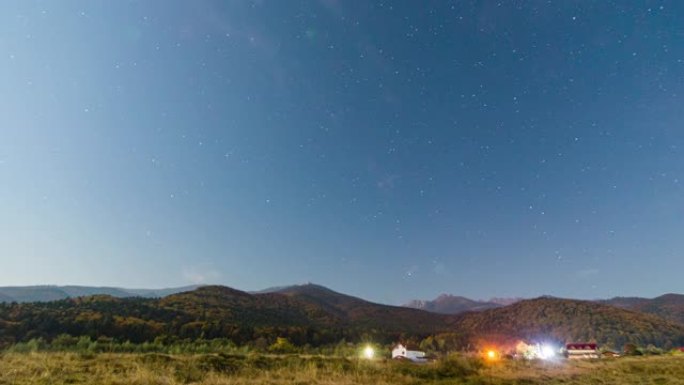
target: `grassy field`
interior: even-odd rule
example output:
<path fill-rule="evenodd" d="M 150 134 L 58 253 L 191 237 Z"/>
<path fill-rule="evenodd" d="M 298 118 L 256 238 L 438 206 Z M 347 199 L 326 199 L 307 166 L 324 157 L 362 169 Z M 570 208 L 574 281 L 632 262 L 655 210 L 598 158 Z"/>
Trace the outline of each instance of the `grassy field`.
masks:
<path fill-rule="evenodd" d="M 8 353 L 0 355 L 0 384 L 100 384 L 104 385 L 125 384 L 193 384 L 210 385 L 233 384 L 302 384 L 371 384 L 375 385 L 430 384 L 625 384 L 684 384 L 684 356 L 655 356 L 575 362 L 562 361 L 557 363 L 543 362 L 507 361 L 485 363 L 477 359 L 457 356 L 429 364 L 420 365 L 384 360 L 369 361 L 331 357 L 309 356 L 224 355 L 218 354 L 192 355 L 132 354 L 26 353 Z"/>

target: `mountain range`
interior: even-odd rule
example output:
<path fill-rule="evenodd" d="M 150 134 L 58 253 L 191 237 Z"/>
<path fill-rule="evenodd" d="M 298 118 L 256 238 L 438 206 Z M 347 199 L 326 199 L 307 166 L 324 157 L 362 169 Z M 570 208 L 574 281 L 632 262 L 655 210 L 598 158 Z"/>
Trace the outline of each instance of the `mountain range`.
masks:
<path fill-rule="evenodd" d="M 12 286 L 0 287 L 0 302 L 41 302 L 95 295 L 106 295 L 118 298 L 138 297 L 147 298 L 160 298 L 179 293 L 191 291 L 197 289 L 201 285 L 195 285 L 171 288 L 155 289 L 136 289 L 109 287 L 37 285 L 38 286 Z M 629 297 L 616 297 L 595 302 L 621 308 L 655 315 L 668 320 L 684 324 L 684 294 L 666 294 L 655 298 Z M 413 300 L 401 306 L 442 314 L 449 314 L 453 315 L 468 312 L 485 310 L 507 306 L 523 300 L 523 298 L 492 298 L 486 301 L 475 300 L 460 296 L 448 294 L 442 294 L 433 300 Z M 291 294 L 297 293 L 303 295 L 304 288 L 321 287 L 316 284 L 299 285 L 274 287 L 249 293 L 255 295 L 272 293 Z"/>
<path fill-rule="evenodd" d="M 429 311 L 434 313 L 449 314 L 457 314 L 470 311 L 477 311 L 500 307 L 505 305 L 499 303 L 487 301 L 478 301 L 469 299 L 465 297 L 447 294 L 443 294 L 432 300 L 413 300 L 403 306 Z M 514 301 L 509 303 L 510 304 L 514 303 Z"/>
<path fill-rule="evenodd" d="M 628 300 L 620 302 L 621 307 L 606 303 L 545 297 L 518 301 L 510 305 L 456 314 L 441 314 L 405 307 L 383 305 L 339 293 L 319 285 L 309 284 L 277 288 L 259 293 L 250 293 L 223 286 L 205 286 L 159 298 L 125 297 L 120 298 L 107 294 L 63 299 L 47 302 L 8 303 L 0 304 L 0 346 L 41 336 L 49 340 L 60 334 L 88 335 L 95 339 L 104 336 L 124 341 L 143 342 L 163 338 L 203 339 L 228 338 L 239 344 L 249 344 L 259 340 L 271 341 L 277 336 L 287 337 L 296 344 L 317 346 L 345 341 L 373 340 L 382 343 L 404 340 L 419 341 L 429 336 L 449 336 L 462 347 L 489 341 L 508 342 L 516 340 L 593 341 L 619 348 L 625 343 L 650 344 L 667 347 L 684 345 L 684 324 L 657 314 L 677 314 L 678 295 L 652 300 Z M 454 303 L 469 303 L 456 299 Z M 634 309 L 625 309 L 626 303 Z M 657 307 L 661 302 L 665 308 Z"/>
<path fill-rule="evenodd" d="M 72 285 L 68 286 L 40 285 L 35 286 L 10 286 L 0 287 L 0 302 L 39 302 L 52 301 L 69 298 L 96 295 L 107 295 L 118 298 L 134 297 L 155 298 L 163 297 L 177 293 L 197 289 L 198 285 L 187 286 L 183 287 L 159 289 L 128 289 L 112 287 L 101 287 L 79 286 Z"/>
<path fill-rule="evenodd" d="M 595 300 L 594 302 L 634 311 L 655 315 L 668 320 L 684 324 L 684 295 L 680 294 L 667 294 L 653 298 L 631 297 L 615 297 L 610 299 L 600 300 Z M 481 301 L 473 300 L 463 297 L 446 294 L 442 294 L 433 300 L 413 300 L 404 305 L 404 306 L 442 314 L 457 314 L 474 311 L 478 311 L 507 306 L 523 300 L 522 298 L 493 298 L 487 301 Z"/>

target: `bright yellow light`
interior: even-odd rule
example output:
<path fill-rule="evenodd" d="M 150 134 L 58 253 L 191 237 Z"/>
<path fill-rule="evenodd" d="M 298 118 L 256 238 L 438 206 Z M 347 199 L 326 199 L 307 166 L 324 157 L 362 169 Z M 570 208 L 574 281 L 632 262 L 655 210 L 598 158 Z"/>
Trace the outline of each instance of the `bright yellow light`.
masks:
<path fill-rule="evenodd" d="M 368 359 L 372 359 L 374 356 L 374 349 L 370 346 L 366 346 L 363 351 L 363 354 L 364 358 Z"/>
<path fill-rule="evenodd" d="M 489 360 L 493 360 L 496 359 L 496 352 L 492 350 L 488 350 L 490 351 L 487 351 L 487 357 Z"/>

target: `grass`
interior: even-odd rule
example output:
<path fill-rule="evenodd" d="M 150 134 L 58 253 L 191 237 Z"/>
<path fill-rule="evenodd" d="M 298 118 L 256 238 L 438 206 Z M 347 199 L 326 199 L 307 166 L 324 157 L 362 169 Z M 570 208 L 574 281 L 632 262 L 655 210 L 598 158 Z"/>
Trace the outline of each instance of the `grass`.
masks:
<path fill-rule="evenodd" d="M 499 385 L 508 384 L 523 385 L 546 384 L 684 384 L 684 356 L 669 355 L 584 361 L 538 362 L 508 361 L 486 364 L 477 359 L 461 356 L 454 356 L 430 364 L 420 365 L 385 360 L 367 361 L 337 357 L 285 355 L 243 355 L 209 354 L 184 355 L 103 353 L 95 354 L 33 352 L 35 353 L 7 353 L 0 355 L 0 385 L 67 384 L 140 385 L 145 384 L 174 385 L 178 384 L 221 385 L 259 384 L 264 385 L 294 384 L 299 385 L 334 385 L 370 384 L 377 385 L 440 384 Z"/>

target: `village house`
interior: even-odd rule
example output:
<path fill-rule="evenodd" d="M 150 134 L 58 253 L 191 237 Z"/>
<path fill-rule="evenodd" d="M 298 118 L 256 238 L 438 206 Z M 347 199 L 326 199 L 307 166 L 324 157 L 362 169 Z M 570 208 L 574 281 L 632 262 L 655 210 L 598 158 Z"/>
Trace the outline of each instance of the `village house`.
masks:
<path fill-rule="evenodd" d="M 599 358 L 600 356 L 596 343 L 570 343 L 566 345 L 566 354 L 568 359 L 586 359 Z"/>
<path fill-rule="evenodd" d="M 426 362 L 427 360 L 425 352 L 414 350 L 409 350 L 408 347 L 402 344 L 397 344 L 392 351 L 392 359 L 406 359 L 410 360 L 414 362 Z"/>

